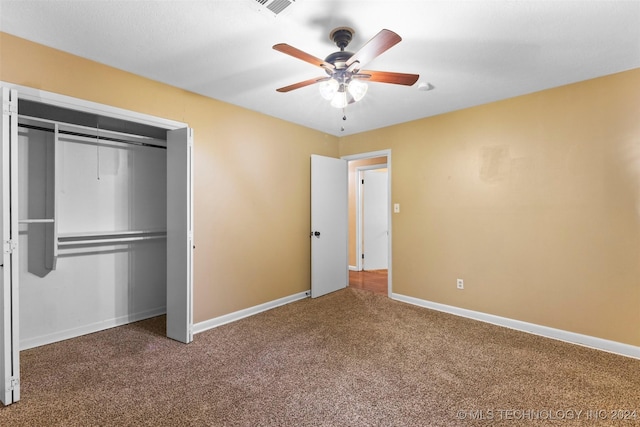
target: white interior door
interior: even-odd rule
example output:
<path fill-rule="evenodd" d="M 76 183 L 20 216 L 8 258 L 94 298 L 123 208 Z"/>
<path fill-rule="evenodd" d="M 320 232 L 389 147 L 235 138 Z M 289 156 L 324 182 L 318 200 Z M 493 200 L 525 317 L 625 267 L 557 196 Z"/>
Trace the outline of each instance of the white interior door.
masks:
<path fill-rule="evenodd" d="M 347 160 L 311 155 L 311 297 L 315 298 L 346 287 L 348 283 L 348 195 L 347 191 L 348 177 Z"/>
<path fill-rule="evenodd" d="M 6 406 L 20 399 L 19 361 L 18 288 L 18 251 L 16 245 L 18 240 L 17 187 L 17 91 L 4 88 L 0 88 L 0 96 L 2 108 L 2 118 L 0 125 L 1 146 L 0 151 L 0 185 L 2 193 L 0 197 L 0 237 L 2 245 L 0 284 L 0 306 L 2 311 L 0 315 L 0 400 Z"/>
<path fill-rule="evenodd" d="M 193 148 L 193 137 L 191 128 L 184 128 L 167 132 L 167 337 L 189 344 L 193 338 L 192 326 L 193 322 L 192 316 L 193 248 L 193 223 L 192 194 L 193 172 L 192 168 Z"/>
<path fill-rule="evenodd" d="M 388 217 L 389 213 L 388 190 L 388 174 L 387 170 L 376 169 L 363 171 L 364 181 L 362 195 L 363 250 L 363 270 L 380 270 L 388 269 Z"/>

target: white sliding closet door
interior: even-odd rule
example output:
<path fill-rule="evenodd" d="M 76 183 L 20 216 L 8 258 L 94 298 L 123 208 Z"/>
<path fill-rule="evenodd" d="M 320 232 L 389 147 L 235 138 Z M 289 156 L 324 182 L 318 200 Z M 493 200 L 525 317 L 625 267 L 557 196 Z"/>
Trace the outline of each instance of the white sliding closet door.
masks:
<path fill-rule="evenodd" d="M 167 336 L 180 342 L 189 343 L 193 340 L 192 322 L 193 242 L 192 181 L 193 134 L 190 128 L 167 131 Z"/>
<path fill-rule="evenodd" d="M 0 185 L 2 193 L 0 197 L 0 237 L 2 245 L 2 253 L 0 282 L 0 400 L 5 406 L 20 400 L 18 321 L 18 256 L 16 245 L 18 239 L 17 210 L 17 115 L 17 91 L 4 88 L 0 88 L 0 98 L 2 106 L 2 118 L 0 125 L 1 146 L 0 151 Z"/>

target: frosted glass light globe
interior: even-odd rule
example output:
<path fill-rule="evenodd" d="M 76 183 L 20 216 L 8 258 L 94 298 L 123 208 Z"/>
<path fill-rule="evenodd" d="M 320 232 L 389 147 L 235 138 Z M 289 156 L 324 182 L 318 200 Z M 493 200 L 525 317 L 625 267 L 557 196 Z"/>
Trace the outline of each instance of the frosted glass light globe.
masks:
<path fill-rule="evenodd" d="M 321 82 L 319 86 L 319 91 L 322 97 L 327 100 L 332 100 L 339 88 L 339 82 L 333 78 L 328 80 Z"/>
<path fill-rule="evenodd" d="M 364 97 L 366 93 L 368 88 L 367 84 L 358 79 L 354 79 L 349 82 L 348 87 L 349 92 L 356 102 L 360 100 Z"/>

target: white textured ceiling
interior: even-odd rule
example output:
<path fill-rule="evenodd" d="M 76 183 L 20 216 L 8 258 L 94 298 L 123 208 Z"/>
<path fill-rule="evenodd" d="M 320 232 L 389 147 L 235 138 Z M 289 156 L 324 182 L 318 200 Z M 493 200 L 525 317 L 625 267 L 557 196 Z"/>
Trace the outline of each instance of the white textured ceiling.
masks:
<path fill-rule="evenodd" d="M 297 0 L 277 16 L 253 0 L 222 0 L 120 1 L 104 0 L 68 1 L 0 0 L 0 31 L 14 35 L 178 87 L 335 135 L 347 135 L 640 67 L 640 1 L 517 1 L 419 1 Z M 324 74 L 321 69 L 271 49 L 274 44 L 286 43 L 322 59 L 337 49 L 327 36 L 337 26 L 350 26 L 357 32 L 347 50 L 355 51 L 384 27 L 397 32 L 404 40 L 365 66 L 369 69 L 420 74 L 419 82 L 431 83 L 433 90 L 420 92 L 417 84 L 410 87 L 371 82 L 366 98 L 347 107 L 347 120 L 319 96 L 316 85 L 285 93 L 277 93 L 274 89 Z"/>

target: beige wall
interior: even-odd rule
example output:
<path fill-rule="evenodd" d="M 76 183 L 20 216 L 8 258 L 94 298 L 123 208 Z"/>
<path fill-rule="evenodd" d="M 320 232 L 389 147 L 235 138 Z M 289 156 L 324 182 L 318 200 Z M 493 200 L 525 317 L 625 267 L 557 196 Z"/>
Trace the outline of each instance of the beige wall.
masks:
<path fill-rule="evenodd" d="M 392 215 L 393 239 L 393 291 L 399 294 L 639 346 L 640 334 L 640 69 L 630 71 L 396 126 L 340 138 L 341 155 L 385 149 L 392 149 L 392 202 L 402 205 L 401 213 Z M 465 290 L 456 290 L 456 278 L 465 279 Z"/>
<path fill-rule="evenodd" d="M 195 129 L 195 323 L 309 289 L 309 155 L 314 153 L 333 157 L 392 148 L 392 199 L 403 206 L 400 214 L 393 214 L 393 289 L 396 293 L 640 346 L 640 69 L 340 139 L 191 93 L 0 33 L 0 80 L 189 123 Z M 465 279 L 465 291 L 455 290 L 455 278 Z"/>
<path fill-rule="evenodd" d="M 0 80 L 187 123 L 195 129 L 195 197 L 194 321 L 199 322 L 307 290 L 310 284 L 310 249 L 308 233 L 310 229 L 310 157 L 312 153 L 336 157 L 338 153 L 338 138 L 149 80 L 5 34 L 0 32 Z"/>

